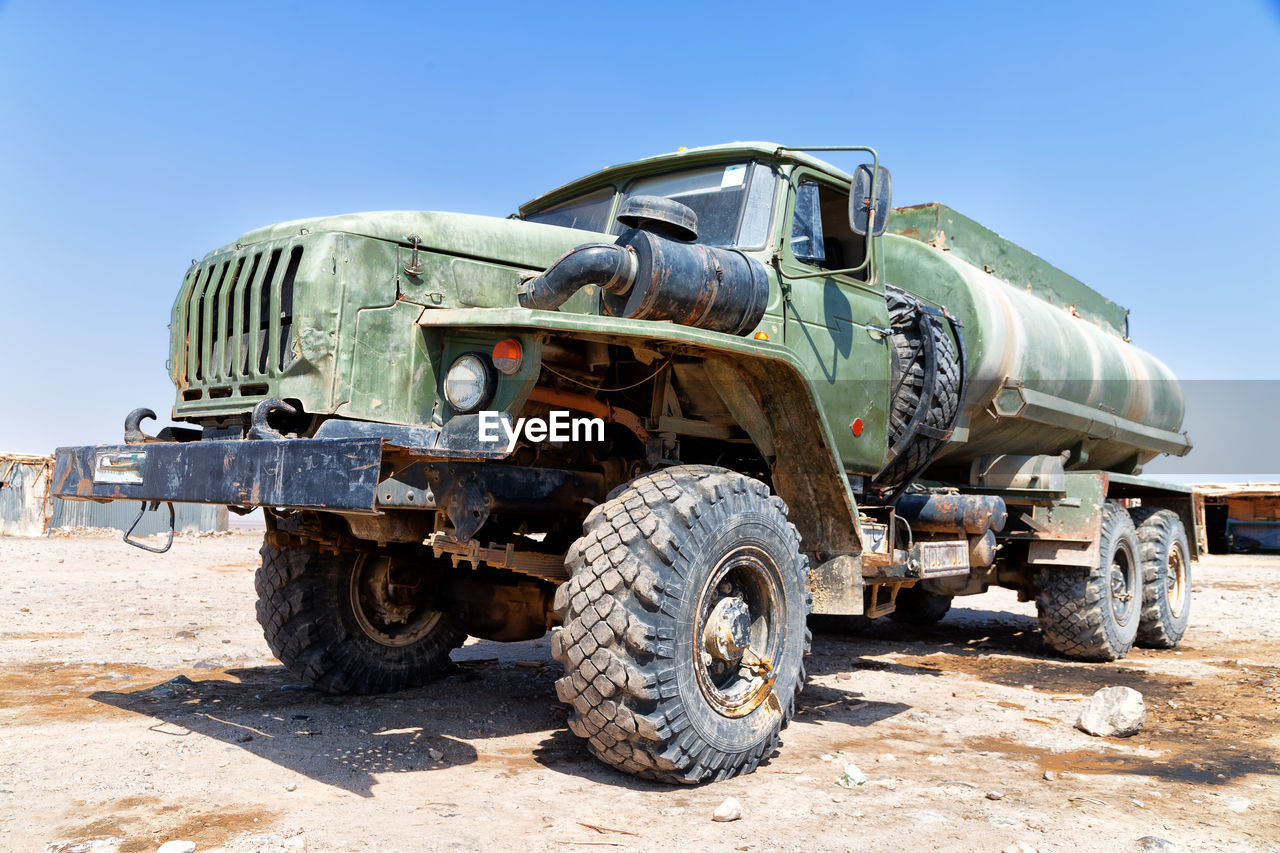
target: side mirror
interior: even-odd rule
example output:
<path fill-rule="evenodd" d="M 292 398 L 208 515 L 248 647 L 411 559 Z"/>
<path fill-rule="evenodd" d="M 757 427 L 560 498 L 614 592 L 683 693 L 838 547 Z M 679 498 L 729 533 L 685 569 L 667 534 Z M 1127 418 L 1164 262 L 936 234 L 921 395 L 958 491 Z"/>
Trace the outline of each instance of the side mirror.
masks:
<path fill-rule="evenodd" d="M 877 166 L 873 182 L 872 165 L 862 163 L 853 173 L 850 195 L 849 218 L 852 229 L 857 235 L 866 236 L 869 230 L 872 188 L 874 184 L 876 198 L 873 225 L 873 236 L 880 236 L 885 232 L 891 204 L 891 178 L 888 170 Z"/>

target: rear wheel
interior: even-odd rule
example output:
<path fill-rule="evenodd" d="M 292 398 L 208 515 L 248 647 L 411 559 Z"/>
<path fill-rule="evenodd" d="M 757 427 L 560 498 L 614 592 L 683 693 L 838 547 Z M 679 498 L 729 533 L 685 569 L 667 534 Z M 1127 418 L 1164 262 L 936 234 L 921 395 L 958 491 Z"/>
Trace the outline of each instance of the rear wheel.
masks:
<path fill-rule="evenodd" d="M 953 596 L 928 591 L 918 584 L 912 587 L 900 590 L 896 598 L 894 611 L 889 615 L 893 620 L 903 623 L 920 626 L 936 625 L 949 611 Z"/>
<path fill-rule="evenodd" d="M 454 627 L 445 613 L 431 608 L 421 573 L 397 566 L 390 557 L 373 552 L 342 552 L 336 554 L 303 547 L 278 548 L 265 543 L 255 585 L 258 593 L 257 616 L 271 651 L 286 667 L 309 686 L 331 693 L 369 694 L 394 692 L 424 684 L 447 664 L 450 652 L 464 642 L 466 635 Z"/>
<path fill-rule="evenodd" d="M 1138 630 L 1143 598 L 1142 573 L 1137 535 L 1129 513 L 1117 503 L 1109 501 L 1103 505 L 1098 565 L 1091 568 L 1041 568 L 1036 581 L 1036 601 L 1042 635 L 1049 646 L 1065 656 L 1081 660 L 1104 661 L 1123 658 L 1133 646 Z"/>
<path fill-rule="evenodd" d="M 1131 509 L 1131 516 L 1138 525 L 1137 532 L 1143 576 L 1143 604 L 1136 642 L 1140 646 L 1152 648 L 1171 648 L 1177 645 L 1187 628 L 1191 601 L 1190 553 L 1184 526 L 1177 514 L 1169 510 L 1149 508 Z"/>
<path fill-rule="evenodd" d="M 808 650 L 808 560 L 799 552 L 799 535 L 786 518 L 786 505 L 762 483 L 733 472 L 707 466 L 672 467 L 637 478 L 611 500 L 593 510 L 566 560 L 572 577 L 557 590 L 555 605 L 564 627 L 553 636 L 552 651 L 567 672 L 556 684 L 559 697 L 573 707 L 568 725 L 600 760 L 629 773 L 662 781 L 692 783 L 750 772 L 775 748 L 804 681 L 803 655 Z"/>

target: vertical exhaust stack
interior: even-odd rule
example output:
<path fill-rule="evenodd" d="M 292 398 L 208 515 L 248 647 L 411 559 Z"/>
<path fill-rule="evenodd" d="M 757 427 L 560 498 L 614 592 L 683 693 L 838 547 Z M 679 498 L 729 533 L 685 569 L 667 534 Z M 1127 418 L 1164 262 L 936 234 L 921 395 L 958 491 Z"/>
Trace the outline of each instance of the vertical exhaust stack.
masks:
<path fill-rule="evenodd" d="M 612 316 L 670 322 L 737 335 L 747 335 L 759 324 L 768 300 L 768 278 L 763 264 L 739 250 L 718 248 L 697 244 L 697 213 L 681 203 L 657 196 L 636 196 L 627 200 L 617 218 L 627 228 L 614 243 L 585 244 L 566 253 L 542 274 L 522 284 L 518 294 L 521 307 L 553 311 L 585 285 L 596 284 L 602 287 L 602 309 Z"/>

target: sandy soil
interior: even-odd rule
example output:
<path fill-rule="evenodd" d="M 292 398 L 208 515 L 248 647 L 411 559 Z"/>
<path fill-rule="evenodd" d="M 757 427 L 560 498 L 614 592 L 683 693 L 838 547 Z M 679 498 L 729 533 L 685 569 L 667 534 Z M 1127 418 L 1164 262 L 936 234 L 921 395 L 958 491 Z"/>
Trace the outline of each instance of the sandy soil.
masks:
<path fill-rule="evenodd" d="M 152 557 L 104 536 L 0 541 L 0 850 L 148 850 L 174 838 L 194 841 L 200 850 L 473 850 L 505 849 L 734 850 L 1000 850 L 1019 843 L 1036 850 L 1280 850 L 1280 619 L 1280 557 L 1216 557 L 1197 564 L 1192 628 L 1178 652 L 1137 651 L 1114 665 L 1084 665 L 1054 659 L 1040 645 L 1032 606 L 1001 590 L 961 601 L 944 623 L 927 631 L 880 623 L 862 638 L 817 635 L 799 713 L 779 753 L 753 776 L 678 790 L 631 779 L 594 762 L 565 728 L 565 707 L 556 701 L 548 641 L 506 645 L 475 641 L 455 653 L 456 668 L 427 689 L 376 698 L 327 697 L 301 688 L 268 654 L 253 616 L 256 539 L 237 534 L 212 538 L 180 537 L 170 554 Z M 1080 697 L 1113 683 L 1142 690 L 1150 713 L 1144 731 L 1127 740 L 1101 740 L 1072 728 Z M 728 795 L 740 799 L 746 815 L 735 823 L 712 823 L 711 812 Z M 863 769 L 869 781 L 851 790 L 834 784 L 846 761 Z"/>

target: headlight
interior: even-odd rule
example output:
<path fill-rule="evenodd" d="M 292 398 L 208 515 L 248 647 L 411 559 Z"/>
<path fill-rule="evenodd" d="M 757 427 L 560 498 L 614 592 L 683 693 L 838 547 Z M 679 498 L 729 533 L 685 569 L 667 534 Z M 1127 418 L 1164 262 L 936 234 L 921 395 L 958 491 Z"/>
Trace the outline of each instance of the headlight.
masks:
<path fill-rule="evenodd" d="M 472 412 L 479 408 L 491 398 L 493 383 L 491 369 L 482 356 L 475 354 L 464 354 L 455 360 L 446 375 L 444 382 L 444 394 L 451 406 L 458 412 Z"/>

